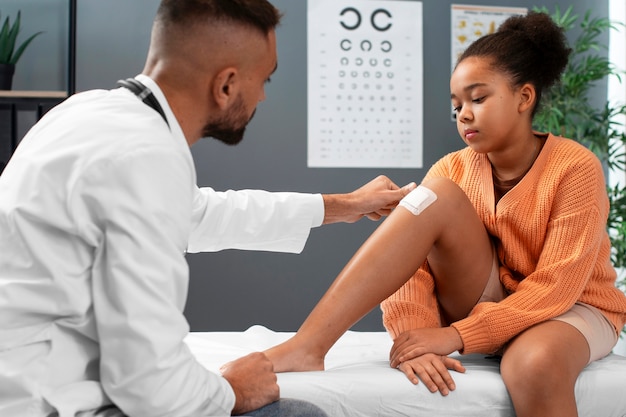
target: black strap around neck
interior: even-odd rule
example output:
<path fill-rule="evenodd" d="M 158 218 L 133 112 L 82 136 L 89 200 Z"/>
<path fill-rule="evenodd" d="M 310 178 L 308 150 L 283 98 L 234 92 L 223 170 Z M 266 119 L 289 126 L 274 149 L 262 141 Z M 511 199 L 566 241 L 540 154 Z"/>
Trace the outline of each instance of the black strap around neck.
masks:
<path fill-rule="evenodd" d="M 159 113 L 169 127 L 167 119 L 163 110 L 158 101 L 150 89 L 142 83 L 136 79 L 132 78 L 129 78 L 125 80 L 118 80 L 117 84 L 130 90 L 144 103 Z"/>

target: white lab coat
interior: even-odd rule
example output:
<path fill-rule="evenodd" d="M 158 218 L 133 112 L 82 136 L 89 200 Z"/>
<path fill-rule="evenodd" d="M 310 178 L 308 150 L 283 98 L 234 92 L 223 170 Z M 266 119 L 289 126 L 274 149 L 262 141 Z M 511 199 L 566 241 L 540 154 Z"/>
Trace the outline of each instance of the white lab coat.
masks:
<path fill-rule="evenodd" d="M 145 76 L 137 77 L 154 91 L 167 116 L 169 128 L 160 115 L 123 88 L 110 91 L 98 90 L 75 95 L 49 113 L 28 133 L 0 178 L 0 416 L 45 416 L 57 410 L 60 417 L 69 417 L 113 402 L 130 416 L 191 416 L 230 415 L 235 395 L 226 380 L 200 366 L 182 341 L 190 329 L 182 313 L 188 289 L 188 269 L 183 252 L 214 251 L 231 248 L 297 252 L 302 249 L 311 228 L 322 224 L 323 204 L 320 194 L 270 193 L 259 191 L 217 192 L 209 188 L 198 189 L 191 154 L 182 132 L 157 84 Z"/>

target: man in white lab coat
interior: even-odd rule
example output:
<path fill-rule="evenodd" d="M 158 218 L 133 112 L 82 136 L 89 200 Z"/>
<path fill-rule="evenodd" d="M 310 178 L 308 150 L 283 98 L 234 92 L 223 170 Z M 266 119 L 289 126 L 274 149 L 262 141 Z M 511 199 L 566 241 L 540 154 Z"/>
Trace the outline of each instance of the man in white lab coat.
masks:
<path fill-rule="evenodd" d="M 197 187 L 190 147 L 202 137 L 213 137 L 232 144 L 238 142 L 259 101 L 264 99 L 264 85 L 277 66 L 275 28 L 281 16 L 266 0 L 163 0 L 157 12 L 148 57 L 142 74 L 111 91 L 97 90 L 76 94 L 44 116 L 26 135 L 0 178 L 0 416 L 88 416 L 93 415 L 164 416 L 210 416 L 249 412 L 284 415 L 289 404 L 279 400 L 279 389 L 270 361 L 261 353 L 254 353 L 226 365 L 220 375 L 207 371 L 195 360 L 183 341 L 190 328 L 182 313 L 188 290 L 188 268 L 183 253 L 230 248 L 301 252 L 312 227 L 339 221 L 353 222 L 365 216 L 376 219 L 388 213 L 415 184 L 400 189 L 386 177 L 379 177 L 352 193 L 336 195 L 234 191 L 222 192 Z"/>

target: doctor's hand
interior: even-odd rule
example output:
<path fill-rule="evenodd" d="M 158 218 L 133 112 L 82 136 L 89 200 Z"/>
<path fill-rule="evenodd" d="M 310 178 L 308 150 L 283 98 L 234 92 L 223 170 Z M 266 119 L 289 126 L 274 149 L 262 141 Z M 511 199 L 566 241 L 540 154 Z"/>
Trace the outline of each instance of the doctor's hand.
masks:
<path fill-rule="evenodd" d="M 346 194 L 323 194 L 325 212 L 323 224 L 327 224 L 339 222 L 354 223 L 363 217 L 367 217 L 372 220 L 379 220 L 381 217 L 389 215 L 403 197 L 415 188 L 416 184 L 412 182 L 401 188 L 385 176 L 381 175 L 366 184 L 353 192 Z"/>
<path fill-rule="evenodd" d="M 222 375 L 230 384 L 234 391 L 236 399 L 235 405 L 232 411 L 233 414 L 242 414 L 259 408 L 275 401 L 279 400 L 280 392 L 276 375 L 273 370 L 272 362 L 262 353 L 255 352 L 224 365 L 220 368 Z"/>
<path fill-rule="evenodd" d="M 456 386 L 449 370 L 454 370 L 458 372 L 464 373 L 465 369 L 459 360 L 431 353 L 427 353 L 399 364 L 398 369 L 402 371 L 413 384 L 418 384 L 420 380 L 424 383 L 427 388 L 433 393 L 438 391 L 445 396 L 451 391 L 455 390 Z"/>
<path fill-rule="evenodd" d="M 397 336 L 391 349 L 390 354 L 390 365 L 395 368 L 401 363 L 426 354 L 431 353 L 438 355 L 447 355 L 463 348 L 463 342 L 458 332 L 452 327 L 444 327 L 442 328 L 420 328 L 406 331 Z"/>

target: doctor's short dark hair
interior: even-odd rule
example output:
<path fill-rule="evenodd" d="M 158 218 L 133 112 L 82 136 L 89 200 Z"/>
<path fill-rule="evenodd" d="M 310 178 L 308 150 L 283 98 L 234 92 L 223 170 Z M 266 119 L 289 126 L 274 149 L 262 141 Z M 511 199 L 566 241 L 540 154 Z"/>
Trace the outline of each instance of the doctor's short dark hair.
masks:
<path fill-rule="evenodd" d="M 241 24 L 256 28 L 266 35 L 280 23 L 282 15 L 269 1 L 265 0 L 162 0 L 157 12 L 157 18 L 162 24 L 189 25 L 198 23 L 205 24 L 212 22 L 219 22 Z"/>

